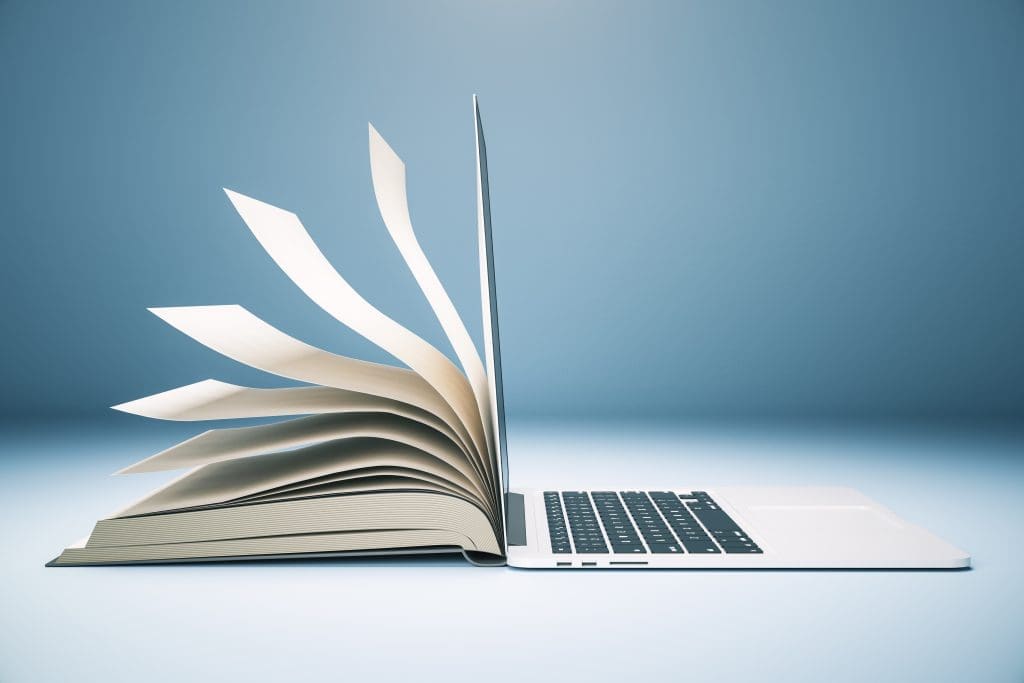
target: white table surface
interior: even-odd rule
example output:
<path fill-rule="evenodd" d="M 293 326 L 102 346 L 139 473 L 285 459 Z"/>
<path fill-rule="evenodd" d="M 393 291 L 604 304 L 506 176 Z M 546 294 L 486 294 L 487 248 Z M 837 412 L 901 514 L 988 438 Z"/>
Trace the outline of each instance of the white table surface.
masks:
<path fill-rule="evenodd" d="M 11 426 L 0 435 L 0 523 L 4 559 L 0 573 L 0 681 L 369 680 L 641 680 L 646 674 L 661 680 L 912 681 L 1024 681 L 1024 435 L 979 431 L 686 428 L 632 424 L 511 425 L 512 484 L 539 487 L 618 483 L 624 487 L 680 482 L 699 487 L 732 484 L 829 484 L 854 486 L 972 554 L 974 569 L 956 572 L 774 571 L 540 571 L 475 568 L 456 558 L 405 560 L 328 560 L 135 567 L 43 568 L 65 545 L 88 534 L 93 523 L 173 475 L 106 475 L 193 432 L 195 427 L 132 424 L 103 428 L 61 423 Z"/>

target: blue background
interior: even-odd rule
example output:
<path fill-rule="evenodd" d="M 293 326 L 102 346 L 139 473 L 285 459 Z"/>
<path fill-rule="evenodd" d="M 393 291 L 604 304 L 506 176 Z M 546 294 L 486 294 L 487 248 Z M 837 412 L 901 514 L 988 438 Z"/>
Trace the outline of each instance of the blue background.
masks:
<path fill-rule="evenodd" d="M 1024 2 L 1017 0 L 802 2 L 133 2 L 0 0 L 0 422 L 0 649 L 0 679 L 16 681 L 317 678 L 416 679 L 441 670 L 452 680 L 522 680 L 524 670 L 562 679 L 821 680 L 1021 681 L 1024 549 L 1005 533 L 1023 525 L 1024 419 Z M 41 565 L 102 518 L 170 475 L 104 476 L 206 428 L 115 414 L 112 404 L 209 377 L 258 386 L 284 383 L 216 356 L 145 312 L 146 306 L 239 303 L 289 333 L 333 351 L 380 361 L 390 360 L 308 302 L 262 251 L 220 190 L 225 186 L 298 213 L 330 259 L 371 301 L 448 352 L 443 336 L 379 219 L 369 178 L 366 122 L 371 120 L 407 163 L 412 214 L 420 239 L 474 334 L 480 329 L 470 95 L 479 93 L 488 136 L 514 486 L 780 484 L 850 484 L 972 554 L 969 572 L 524 572 L 471 570 L 462 560 L 341 561 L 56 570 Z"/>
<path fill-rule="evenodd" d="M 225 186 L 297 212 L 330 259 L 372 302 L 447 350 L 440 331 L 379 220 L 369 180 L 366 123 L 370 119 L 407 163 L 412 216 L 422 242 L 474 333 L 479 329 L 470 94 L 480 94 L 489 145 L 508 409 L 513 417 L 615 417 L 944 419 L 988 418 L 1018 421 L 1024 414 L 1024 125 L 1024 5 L 1020 2 L 520 3 L 55 3 L 0 2 L 0 279 L 4 417 L 101 417 L 111 404 L 208 377 L 262 386 L 278 383 L 199 347 L 144 311 L 149 306 L 237 302 L 297 337 L 352 356 L 389 360 L 307 301 L 262 252 L 220 190 Z"/>

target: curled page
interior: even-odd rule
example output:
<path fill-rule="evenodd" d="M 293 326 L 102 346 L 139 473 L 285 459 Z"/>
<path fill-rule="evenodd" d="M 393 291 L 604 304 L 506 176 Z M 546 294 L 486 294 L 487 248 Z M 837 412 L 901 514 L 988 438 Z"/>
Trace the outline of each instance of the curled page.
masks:
<path fill-rule="evenodd" d="M 372 181 L 379 210 L 388 231 L 443 328 L 464 370 L 472 388 L 483 425 L 489 453 L 493 452 L 493 443 L 487 375 L 478 352 L 459 314 L 419 243 L 412 226 L 407 197 L 405 164 L 370 123 L 369 128 L 369 147 Z M 491 457 L 485 459 L 490 470 Z"/>
<path fill-rule="evenodd" d="M 444 479 L 421 471 L 404 468 L 375 466 L 351 470 L 338 474 L 273 488 L 267 491 L 231 500 L 232 504 L 256 500 L 264 501 L 271 498 L 302 497 L 310 495 L 319 495 L 335 486 L 357 481 L 382 477 L 396 477 L 423 482 L 455 494 L 465 496 L 466 492 Z"/>
<path fill-rule="evenodd" d="M 302 342 L 273 327 L 244 308 L 236 305 L 218 305 L 153 308 L 148 309 L 173 327 L 207 347 L 233 360 L 269 373 L 296 380 L 394 400 L 431 412 L 447 423 L 459 436 L 468 454 L 473 452 L 470 434 L 453 410 L 430 384 L 411 370 L 340 356 Z"/>
<path fill-rule="evenodd" d="M 257 426 L 211 430 L 176 445 L 118 472 L 127 473 L 161 471 L 197 466 L 347 438 L 374 437 L 405 444 L 426 452 L 443 461 L 462 475 L 457 483 L 474 491 L 481 498 L 485 497 L 486 487 L 465 456 L 448 437 L 417 421 L 384 413 L 349 413 L 321 415 Z"/>
<path fill-rule="evenodd" d="M 204 465 L 189 472 L 120 512 L 116 516 L 128 516 L 221 503 L 274 488 L 352 469 L 377 466 L 405 468 L 419 470 L 455 483 L 462 479 L 461 474 L 445 462 L 426 452 L 406 444 L 378 438 L 352 438 L 328 442 L 289 451 Z"/>
<path fill-rule="evenodd" d="M 470 434 L 477 455 L 482 463 L 487 457 L 487 442 L 474 395 L 466 378 L 447 357 L 427 342 L 378 310 L 362 297 L 331 265 L 313 241 L 295 214 L 229 190 L 225 190 L 240 215 L 263 247 L 290 279 L 319 306 L 338 320 L 394 356 L 430 383 L 452 408 Z"/>
<path fill-rule="evenodd" d="M 400 408 L 400 404 L 387 399 L 330 387 L 294 387 L 269 389 L 245 387 L 213 380 L 205 380 L 114 406 L 115 410 L 151 418 L 176 421 L 218 420 L 356 411 L 388 411 Z"/>
<path fill-rule="evenodd" d="M 378 494 L 384 492 L 421 492 L 426 491 L 458 497 L 472 504 L 479 506 L 479 499 L 449 485 L 434 483 L 419 477 L 393 476 L 372 476 L 337 483 L 311 487 L 290 493 L 259 495 L 238 499 L 243 504 L 278 502 L 313 497 L 340 496 L 364 493 Z"/>

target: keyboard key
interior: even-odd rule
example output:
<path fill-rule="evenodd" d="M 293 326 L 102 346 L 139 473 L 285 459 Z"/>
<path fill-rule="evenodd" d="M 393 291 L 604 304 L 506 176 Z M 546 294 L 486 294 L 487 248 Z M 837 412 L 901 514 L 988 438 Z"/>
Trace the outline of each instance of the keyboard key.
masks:
<path fill-rule="evenodd" d="M 572 535 L 573 543 L 576 553 L 585 554 L 608 553 L 608 549 L 596 515 L 591 503 L 590 496 L 585 492 L 562 492 L 562 499 Z"/>
<path fill-rule="evenodd" d="M 695 554 L 721 554 L 721 549 L 716 546 L 712 541 L 703 541 L 701 542 L 686 543 L 685 546 L 688 552 Z"/>
<path fill-rule="evenodd" d="M 672 542 L 674 543 L 654 543 L 650 544 L 650 549 L 652 553 L 659 554 L 682 554 L 683 552 L 681 544 Z"/>
<path fill-rule="evenodd" d="M 686 502 L 686 507 L 692 512 L 714 538 L 726 553 L 759 553 L 763 552 L 742 530 L 735 521 L 712 500 L 706 493 L 694 492 L 698 494 L 696 502 Z"/>
<path fill-rule="evenodd" d="M 545 504 L 552 552 L 558 554 L 568 554 L 572 552 L 567 529 L 565 524 L 560 497 L 557 492 L 546 491 L 544 495 Z"/>
<path fill-rule="evenodd" d="M 647 553 L 616 492 L 599 491 L 591 493 L 591 496 L 614 553 Z"/>
<path fill-rule="evenodd" d="M 621 497 L 648 547 L 652 553 L 681 553 L 683 549 L 658 512 L 651 498 L 645 492 L 623 492 Z"/>

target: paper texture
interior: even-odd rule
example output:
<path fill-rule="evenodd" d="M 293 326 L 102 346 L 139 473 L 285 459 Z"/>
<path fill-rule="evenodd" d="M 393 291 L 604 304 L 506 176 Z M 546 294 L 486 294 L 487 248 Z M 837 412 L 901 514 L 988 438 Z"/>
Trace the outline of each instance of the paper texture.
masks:
<path fill-rule="evenodd" d="M 427 490 L 439 490 L 462 496 L 467 495 L 464 491 L 443 478 L 425 472 L 399 467 L 374 466 L 313 479 L 293 484 L 276 487 L 265 492 L 239 498 L 232 502 L 283 500 L 291 498 L 338 493 L 343 491 L 342 487 L 355 482 L 387 479 L 406 482 L 405 486 L 415 488 L 421 487 Z"/>
<path fill-rule="evenodd" d="M 423 251 L 414 232 L 408 206 L 405 167 L 404 163 L 371 124 L 369 128 L 369 145 L 372 181 L 379 210 L 388 231 L 442 326 L 467 376 L 474 394 L 487 442 L 487 452 L 493 452 L 493 442 L 490 401 L 487 376 L 483 364 L 468 332 L 454 305 Z"/>
<path fill-rule="evenodd" d="M 351 413 L 322 415 L 258 426 L 211 430 L 167 449 L 122 471 L 122 473 L 160 471 L 192 467 L 268 453 L 330 441 L 363 437 L 374 437 L 414 447 L 442 460 L 461 475 L 463 484 L 471 488 L 482 498 L 487 497 L 468 461 L 448 437 L 428 426 L 416 421 L 385 413 Z"/>
<path fill-rule="evenodd" d="M 224 190 L 256 238 L 278 265 L 307 296 L 335 318 L 395 357 L 420 375 L 446 400 L 470 434 L 476 452 L 482 462 L 486 460 L 487 442 L 475 397 L 466 378 L 447 357 L 431 345 L 372 306 L 333 268 L 313 241 L 295 214 L 229 190 Z"/>
<path fill-rule="evenodd" d="M 381 410 L 389 411 L 395 408 L 396 402 L 378 397 L 329 387 L 250 388 L 213 380 L 204 380 L 198 382 L 114 406 L 119 411 L 157 419 L 183 421 L 217 420 L 340 412 Z"/>
<path fill-rule="evenodd" d="M 464 475 L 449 464 L 420 449 L 404 444 L 377 438 L 352 438 L 328 442 L 290 451 L 226 461 L 203 466 L 175 480 L 119 513 L 122 517 L 219 503 L 262 492 L 272 488 L 352 469 L 376 466 L 394 466 L 417 470 L 443 478 L 465 490 L 468 496 L 477 497 Z"/>
<path fill-rule="evenodd" d="M 468 453 L 475 453 L 469 433 L 459 418 L 435 389 L 414 371 L 337 355 L 302 342 L 273 327 L 244 308 L 236 305 L 215 305 L 154 308 L 148 309 L 169 324 L 198 342 L 237 362 L 283 377 L 397 401 L 429 411 L 443 420 L 456 432 Z"/>

